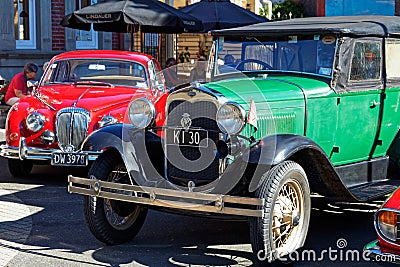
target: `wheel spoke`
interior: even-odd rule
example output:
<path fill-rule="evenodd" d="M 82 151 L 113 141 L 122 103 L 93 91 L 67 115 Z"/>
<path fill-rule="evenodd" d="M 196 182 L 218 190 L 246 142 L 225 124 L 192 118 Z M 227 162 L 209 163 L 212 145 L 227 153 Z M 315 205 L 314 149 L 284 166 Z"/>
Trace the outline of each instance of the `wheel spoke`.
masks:
<path fill-rule="evenodd" d="M 289 238 L 293 229 L 291 226 L 290 228 L 289 228 L 287 233 L 285 233 L 285 237 L 283 241 L 282 242 L 284 245 Z"/>
<path fill-rule="evenodd" d="M 289 222 L 284 222 L 282 223 L 278 226 L 273 226 L 272 229 L 280 228 L 281 227 L 288 224 L 291 224 L 291 222 L 287 221 Z"/>
<path fill-rule="evenodd" d="M 290 210 L 290 207 L 286 204 L 288 203 L 285 203 L 284 199 L 281 198 L 284 196 L 280 196 L 277 198 L 281 201 L 278 202 L 284 205 Z"/>
<path fill-rule="evenodd" d="M 291 231 L 292 227 L 286 227 L 286 229 L 281 233 L 279 235 L 274 241 L 275 243 L 279 238 L 283 244 L 284 243 L 282 239 L 282 237 L 286 235 L 289 231 L 290 229 Z"/>

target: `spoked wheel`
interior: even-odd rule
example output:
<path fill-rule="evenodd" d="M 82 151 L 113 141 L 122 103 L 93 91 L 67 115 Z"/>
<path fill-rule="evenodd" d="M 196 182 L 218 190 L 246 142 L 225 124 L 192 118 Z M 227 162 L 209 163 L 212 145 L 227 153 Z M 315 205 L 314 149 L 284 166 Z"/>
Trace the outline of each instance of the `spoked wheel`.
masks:
<path fill-rule="evenodd" d="M 253 251 L 257 256 L 259 261 L 272 262 L 289 254 L 302 247 L 305 241 L 308 230 L 311 206 L 309 185 L 304 171 L 300 165 L 291 161 L 286 161 L 274 167 L 263 175 L 263 181 L 260 187 L 256 192 L 256 196 L 265 199 L 264 210 L 265 214 L 263 218 L 252 219 L 251 224 L 251 239 Z"/>
<path fill-rule="evenodd" d="M 299 224 L 301 220 L 301 215 L 302 213 L 304 218 L 304 194 L 299 183 L 295 180 L 290 180 L 282 186 L 278 194 L 278 197 L 275 203 L 273 211 L 272 232 L 272 241 L 279 255 L 283 255 L 295 249 L 295 247 L 290 247 L 294 244 L 295 238 L 301 236 Z"/>
<path fill-rule="evenodd" d="M 89 196 L 85 196 L 84 201 L 85 218 L 90 230 L 97 239 L 109 245 L 124 243 L 134 238 L 141 228 L 147 215 L 147 208 L 142 206 L 126 202 Z M 118 154 L 114 152 L 107 152 L 99 157 L 93 164 L 88 177 L 110 182 L 130 184 L 130 180 L 126 168 Z"/>

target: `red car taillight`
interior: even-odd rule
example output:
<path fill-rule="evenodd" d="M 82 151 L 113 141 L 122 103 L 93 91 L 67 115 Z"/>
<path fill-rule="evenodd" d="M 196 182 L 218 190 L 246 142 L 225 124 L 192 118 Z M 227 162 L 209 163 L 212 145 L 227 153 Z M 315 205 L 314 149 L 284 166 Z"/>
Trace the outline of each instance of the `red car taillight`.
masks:
<path fill-rule="evenodd" d="M 381 236 L 383 238 L 389 241 L 394 242 L 398 241 L 398 233 L 397 235 L 398 229 L 398 216 L 399 216 L 397 212 L 392 210 L 383 209 L 378 211 L 375 217 L 376 227 L 378 232 Z"/>

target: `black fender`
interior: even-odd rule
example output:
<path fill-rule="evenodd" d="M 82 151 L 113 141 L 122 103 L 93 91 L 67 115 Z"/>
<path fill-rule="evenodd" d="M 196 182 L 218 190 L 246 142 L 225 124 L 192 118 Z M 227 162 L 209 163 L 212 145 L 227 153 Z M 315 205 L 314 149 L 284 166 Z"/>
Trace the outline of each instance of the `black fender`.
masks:
<path fill-rule="evenodd" d="M 164 156 L 161 139 L 157 134 L 152 131 L 141 129 L 137 129 L 128 124 L 116 124 L 103 127 L 93 132 L 86 138 L 82 146 L 82 150 L 91 151 L 105 151 L 111 149 L 117 150 L 124 162 L 124 163 L 137 185 L 165 187 L 165 180 L 162 174 L 164 167 Z"/>
<path fill-rule="evenodd" d="M 159 173 L 163 173 L 164 159 L 161 138 L 153 132 L 135 129 L 133 126 L 125 124 L 116 124 L 103 127 L 91 133 L 85 140 L 82 146 L 82 151 L 104 151 L 112 148 L 118 151 L 124 161 L 126 160 L 125 154 L 127 147 L 127 142 L 131 142 L 126 139 L 132 138 L 134 135 L 136 140 L 143 140 L 144 145 L 140 152 L 140 157 L 149 157 L 150 161 Z"/>
<path fill-rule="evenodd" d="M 287 160 L 293 160 L 300 164 L 304 169 L 307 174 L 312 192 L 313 191 L 333 199 L 350 200 L 356 200 L 355 196 L 348 190 L 341 180 L 339 175 L 336 171 L 329 158 L 319 145 L 309 138 L 304 136 L 292 134 L 282 134 L 263 138 L 254 146 L 250 148 L 247 152 L 243 154 L 243 160 L 257 167 L 251 180 L 249 186 L 249 191 L 253 193 L 262 183 L 262 173 L 270 168 Z"/>
<path fill-rule="evenodd" d="M 321 153 L 325 154 L 323 150 L 313 141 L 307 137 L 298 135 L 290 134 L 284 134 L 280 135 L 275 135 L 262 138 L 262 139 L 245 154 L 243 156 L 246 161 L 250 163 L 268 165 L 276 165 L 288 159 L 292 155 L 298 151 L 307 148 L 315 149 Z"/>
<path fill-rule="evenodd" d="M 122 134 L 123 124 L 116 124 L 112 125 L 106 126 L 92 132 L 89 136 L 87 136 L 81 147 L 81 151 L 103 151 L 112 148 L 116 149 L 121 155 L 123 155 L 122 140 Z"/>

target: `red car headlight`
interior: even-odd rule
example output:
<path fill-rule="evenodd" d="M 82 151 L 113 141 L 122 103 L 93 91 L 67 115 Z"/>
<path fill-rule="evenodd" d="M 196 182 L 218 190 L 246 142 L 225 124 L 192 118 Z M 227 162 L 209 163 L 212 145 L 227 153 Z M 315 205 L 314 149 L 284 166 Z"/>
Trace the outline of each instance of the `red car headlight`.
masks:
<path fill-rule="evenodd" d="M 389 210 L 379 210 L 376 215 L 375 218 L 376 222 L 376 226 L 378 233 L 380 233 L 382 237 L 389 240 L 393 242 L 396 242 L 397 236 L 397 229 L 398 215 L 395 211 Z"/>

